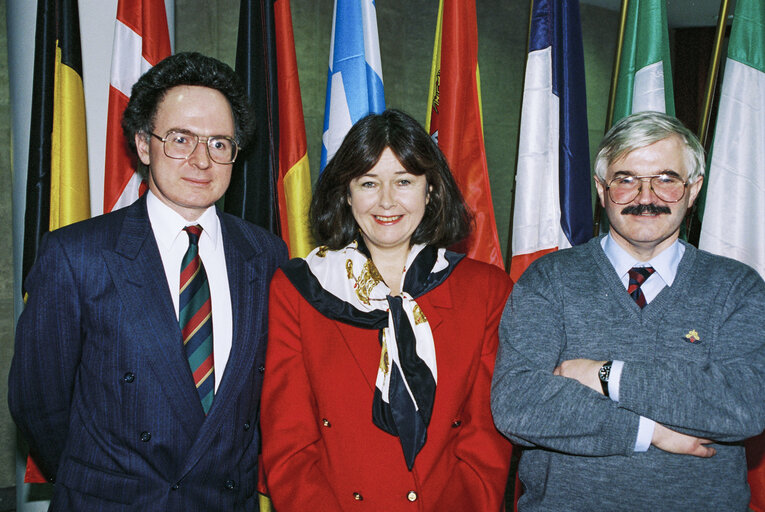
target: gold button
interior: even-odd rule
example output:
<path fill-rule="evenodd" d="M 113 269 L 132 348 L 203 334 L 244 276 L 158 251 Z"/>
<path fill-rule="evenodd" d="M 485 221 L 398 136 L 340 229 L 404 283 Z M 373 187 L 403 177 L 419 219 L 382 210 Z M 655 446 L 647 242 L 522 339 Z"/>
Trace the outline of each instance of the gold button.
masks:
<path fill-rule="evenodd" d="M 322 420 L 323 427 L 329 427 L 327 428 L 331 427 L 331 424 L 328 419 L 324 418 Z"/>
<path fill-rule="evenodd" d="M 354 492 L 353 495 L 355 500 L 360 501 L 362 501 L 363 500 L 363 496 L 359 493 L 358 492 Z"/>
<path fill-rule="evenodd" d="M 416 492 L 414 491 L 410 491 L 407 495 L 407 497 L 408 501 L 413 502 L 417 500 L 418 496 Z"/>

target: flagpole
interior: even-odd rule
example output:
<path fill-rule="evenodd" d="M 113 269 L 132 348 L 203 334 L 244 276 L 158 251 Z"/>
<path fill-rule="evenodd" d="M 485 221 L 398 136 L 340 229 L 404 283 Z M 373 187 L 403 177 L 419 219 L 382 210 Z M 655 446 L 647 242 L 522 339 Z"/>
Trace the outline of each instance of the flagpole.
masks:
<path fill-rule="evenodd" d="M 613 114 L 618 83 L 618 78 L 622 53 L 628 8 L 629 0 L 622 0 L 616 51 L 607 111 L 605 133 L 609 130 L 613 121 Z M 600 231 L 600 220 L 602 211 L 602 207 L 600 202 L 596 200 L 593 221 L 593 236 L 598 236 Z"/>
<path fill-rule="evenodd" d="M 505 267 L 508 274 L 510 273 L 512 254 L 513 223 L 515 208 L 516 194 L 517 188 L 516 184 L 518 161 L 517 163 L 520 141 L 519 136 L 516 141 L 516 172 L 513 181 L 513 196 L 511 206 L 508 234 L 508 239 L 506 252 Z M 534 0 L 529 0 L 529 15 L 526 48 L 526 56 L 523 75 L 525 78 L 525 73 L 528 62 L 530 39 L 531 34 Z M 518 132 L 520 135 L 521 120 L 521 116 L 519 116 L 518 121 L 519 128 Z"/>
<path fill-rule="evenodd" d="M 727 21 L 727 15 L 729 7 L 729 0 L 722 0 L 721 2 L 715 39 L 707 80 L 702 116 L 698 130 L 698 135 L 702 146 L 706 147 L 709 120 L 719 71 L 719 66 L 722 55 L 722 47 Z"/>

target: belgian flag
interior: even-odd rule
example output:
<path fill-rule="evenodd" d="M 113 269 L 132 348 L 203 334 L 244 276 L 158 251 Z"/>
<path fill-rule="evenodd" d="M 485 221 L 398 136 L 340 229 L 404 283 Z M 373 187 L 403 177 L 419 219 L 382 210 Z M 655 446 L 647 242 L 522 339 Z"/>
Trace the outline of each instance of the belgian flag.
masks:
<path fill-rule="evenodd" d="M 46 232 L 89 217 L 90 213 L 85 107 L 82 79 L 82 65 L 77 0 L 38 0 L 35 58 L 26 198 L 24 237 L 23 276 L 26 277 L 36 258 L 41 239 Z M 27 469 L 27 481 L 36 482 L 45 481 L 31 460 Z"/>
<path fill-rule="evenodd" d="M 36 258 L 42 236 L 47 232 L 89 217 L 90 213 L 85 107 L 82 77 L 82 64 L 77 0 L 38 0 L 36 40 L 26 199 L 24 238 L 23 276 L 27 275 Z"/>

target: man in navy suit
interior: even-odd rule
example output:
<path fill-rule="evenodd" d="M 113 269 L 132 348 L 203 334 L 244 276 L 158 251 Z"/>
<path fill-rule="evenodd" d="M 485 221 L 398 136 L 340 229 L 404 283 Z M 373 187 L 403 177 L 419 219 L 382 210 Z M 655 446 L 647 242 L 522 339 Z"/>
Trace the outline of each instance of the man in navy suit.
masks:
<path fill-rule="evenodd" d="M 9 393 L 10 410 L 43 472 L 55 483 L 50 510 L 257 511 L 257 478 L 259 402 L 265 355 L 268 283 L 275 269 L 287 256 L 283 241 L 259 228 L 217 210 L 214 205 L 228 187 L 234 162 L 253 125 L 246 96 L 232 69 L 215 59 L 188 53 L 171 56 L 147 72 L 134 86 L 123 120 L 124 135 L 147 170 L 149 192 L 129 207 L 51 232 L 44 240 L 36 263 L 27 280 L 28 302 L 18 322 Z M 184 345 L 185 327 L 181 267 L 188 264 L 191 245 L 200 257 L 212 312 L 202 313 L 199 330 L 209 329 L 204 369 Z M 183 229 L 195 225 L 195 237 Z"/>

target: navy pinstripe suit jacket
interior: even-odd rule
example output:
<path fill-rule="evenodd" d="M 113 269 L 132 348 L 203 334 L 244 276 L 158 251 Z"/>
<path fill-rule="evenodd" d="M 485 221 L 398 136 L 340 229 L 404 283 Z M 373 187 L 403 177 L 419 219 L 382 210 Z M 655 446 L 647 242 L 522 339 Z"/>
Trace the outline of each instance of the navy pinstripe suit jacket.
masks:
<path fill-rule="evenodd" d="M 232 348 L 218 392 L 208 416 L 204 415 L 180 341 L 180 332 L 160 257 L 147 214 L 144 198 L 129 207 L 54 231 L 46 237 L 36 263 L 27 280 L 28 301 L 17 326 L 9 394 L 11 412 L 43 471 L 55 481 L 51 510 L 86 511 L 246 511 L 257 510 L 258 415 L 267 328 L 267 288 L 273 272 L 287 256 L 283 242 L 266 231 L 219 211 L 233 311 Z"/>

